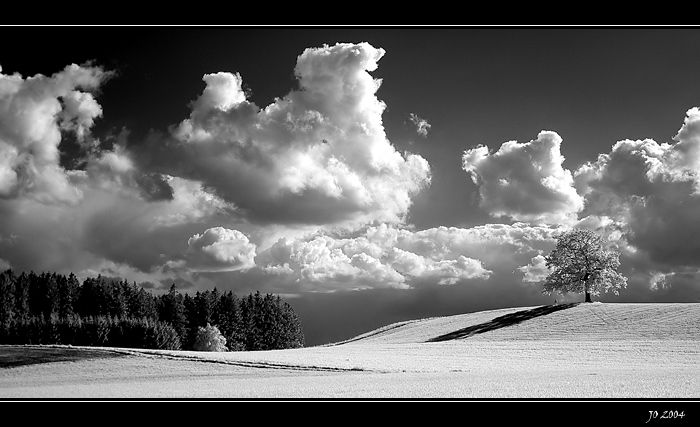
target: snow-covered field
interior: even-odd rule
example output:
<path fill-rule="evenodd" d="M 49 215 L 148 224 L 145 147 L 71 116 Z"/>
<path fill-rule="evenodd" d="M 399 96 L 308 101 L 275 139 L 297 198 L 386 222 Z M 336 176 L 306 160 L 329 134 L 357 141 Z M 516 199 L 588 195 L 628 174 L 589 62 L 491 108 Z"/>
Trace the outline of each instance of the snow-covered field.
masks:
<path fill-rule="evenodd" d="M 452 316 L 421 319 L 393 324 L 340 343 L 330 345 L 277 351 L 211 353 L 198 352 L 120 349 L 108 350 L 124 353 L 124 357 L 38 364 L 0 369 L 0 398 L 41 399 L 68 398 L 147 398 L 366 399 L 400 398 L 417 399 L 459 398 L 578 399 L 584 398 L 693 399 L 700 398 L 700 303 L 682 304 L 661 304 L 591 303 L 558 310 L 538 310 L 534 307 L 504 309 Z M 429 341 L 444 335 L 444 340 Z"/>

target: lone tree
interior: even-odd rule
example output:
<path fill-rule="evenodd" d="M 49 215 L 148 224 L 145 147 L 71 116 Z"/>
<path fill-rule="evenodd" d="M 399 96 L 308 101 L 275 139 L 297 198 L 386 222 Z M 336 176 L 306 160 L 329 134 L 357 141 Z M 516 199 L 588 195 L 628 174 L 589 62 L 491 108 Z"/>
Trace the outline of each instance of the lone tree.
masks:
<path fill-rule="evenodd" d="M 616 271 L 620 264 L 618 253 L 604 248 L 601 236 L 589 229 L 574 229 L 560 235 L 555 249 L 545 258 L 547 267 L 552 271 L 545 280 L 542 292 L 548 295 L 557 292 L 564 294 L 570 292 L 585 293 L 585 302 L 591 302 L 591 295 L 598 295 L 602 291 L 606 292 L 611 291 L 616 295 L 620 294 L 617 289 L 626 288 L 627 278 Z"/>

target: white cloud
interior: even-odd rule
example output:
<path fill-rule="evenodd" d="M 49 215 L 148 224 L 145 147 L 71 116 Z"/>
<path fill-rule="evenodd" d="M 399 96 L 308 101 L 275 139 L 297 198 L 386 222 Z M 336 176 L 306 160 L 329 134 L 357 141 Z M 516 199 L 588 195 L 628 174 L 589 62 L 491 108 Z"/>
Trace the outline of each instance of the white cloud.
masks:
<path fill-rule="evenodd" d="M 255 265 L 255 257 L 256 245 L 249 242 L 248 237 L 239 231 L 218 227 L 208 229 L 201 234 L 195 234 L 187 241 L 188 245 L 185 255 L 189 269 L 196 271 L 232 271 L 251 268 Z"/>
<path fill-rule="evenodd" d="M 223 72 L 217 73 L 205 74 L 202 80 L 206 82 L 207 86 L 202 94 L 195 102 L 193 106 L 193 111 L 207 111 L 213 109 L 218 109 L 222 111 L 227 111 L 237 105 L 245 101 L 246 97 L 242 87 L 242 79 L 239 73 L 234 74 Z"/>
<path fill-rule="evenodd" d="M 558 228 L 543 226 L 530 226 L 525 224 L 480 226 L 468 229 L 441 227 L 418 231 L 382 224 L 368 227 L 358 234 L 346 237 L 320 233 L 293 239 L 281 239 L 270 247 L 259 251 L 256 261 L 257 266 L 269 273 L 286 279 L 290 290 L 300 289 L 322 291 L 342 289 L 391 287 L 406 288 L 430 285 L 458 285 L 475 280 L 488 280 L 494 274 L 512 273 L 516 268 L 525 265 L 544 250 L 553 248 L 554 236 Z"/>
<path fill-rule="evenodd" d="M 1 210 L 0 234 L 16 236 L 12 241 L 0 241 L 3 261 L 17 268 L 53 271 L 87 271 L 122 272 L 141 277 L 152 273 L 154 280 L 204 280 L 192 272 L 261 270 L 255 268 L 256 243 L 267 242 L 275 236 L 288 235 L 293 238 L 310 224 L 323 227 L 341 225 L 356 226 L 371 221 L 401 222 L 409 209 L 412 195 L 429 183 L 430 168 L 422 157 L 396 151 L 386 138 L 380 117 L 385 107 L 374 95 L 380 83 L 369 75 L 384 52 L 367 44 L 342 44 L 304 51 L 295 68 L 301 88 L 262 110 L 246 100 L 239 74 L 217 73 L 204 75 L 205 89 L 193 103 L 191 116 L 171 129 L 173 137 L 165 140 L 154 134 L 143 144 L 127 144 L 128 132 L 121 133 L 111 150 L 97 150 L 98 144 L 90 144 L 84 170 L 65 170 L 58 164 L 62 132 L 71 132 L 89 144 L 91 126 L 103 111 L 92 94 L 80 90 L 95 89 L 111 74 L 96 68 L 69 67 L 51 77 L 2 76 L 0 83 L 0 146 Z M 366 252 L 336 259 L 337 251 L 324 256 L 312 252 L 298 259 L 302 278 L 313 282 L 329 277 L 340 283 L 346 278 L 359 279 L 358 287 L 375 287 L 378 280 L 403 288 L 404 277 Z M 285 269 L 270 265 L 266 271 Z"/>
<path fill-rule="evenodd" d="M 28 79 L 2 75 L 0 87 L 0 236 L 14 236 L 0 241 L 0 265 L 38 270 L 100 272 L 125 275 L 154 283 L 173 281 L 211 287 L 235 276 L 243 285 L 288 292 L 420 287 L 439 285 L 488 288 L 498 283 L 537 282 L 546 272 L 543 255 L 551 249 L 560 226 L 576 224 L 604 232 L 613 246 L 623 249 L 627 268 L 650 284 L 649 277 L 668 277 L 667 283 L 690 283 L 690 279 L 671 273 L 673 267 L 697 267 L 700 247 L 698 176 L 700 169 L 700 111 L 691 108 L 672 145 L 647 141 L 619 141 L 609 153 L 571 173 L 562 167 L 561 138 L 554 132 L 542 132 L 528 143 L 506 142 L 495 153 L 482 146 L 463 152 L 463 168 L 480 188 L 481 207 L 495 216 L 503 216 L 526 223 L 484 225 L 470 228 L 438 227 L 417 231 L 404 224 L 414 195 L 430 183 L 431 167 L 422 156 L 398 152 L 386 137 L 381 118 L 386 106 L 375 96 L 381 82 L 371 77 L 385 51 L 364 44 L 327 46 L 303 51 L 295 69 L 300 87 L 261 110 L 246 99 L 240 74 L 221 72 L 204 75 L 204 91 L 191 104 L 191 115 L 172 127 L 167 137 L 154 135 L 144 144 L 126 144 L 126 134 L 111 149 L 91 152 L 82 171 L 67 171 L 59 166 L 61 133 L 71 132 L 86 141 L 102 109 L 88 89 L 98 87 L 108 75 L 97 68 L 69 67 L 53 76 Z M 415 125 L 426 124 L 421 118 L 411 115 Z"/>
<path fill-rule="evenodd" d="M 73 131 L 80 142 L 85 138 L 95 119 L 101 116 L 102 110 L 90 93 L 81 91 L 95 90 L 111 75 L 98 67 L 73 65 L 50 77 L 39 75 L 25 79 L 18 74 L 8 75 L 0 74 L 0 198 L 32 197 L 44 203 L 77 203 L 82 196 L 81 191 L 72 184 L 69 176 L 60 165 L 59 145 L 62 131 Z"/>
<path fill-rule="evenodd" d="M 608 154 L 601 154 L 596 161 L 584 165 L 575 172 L 576 185 L 585 197 L 585 207 L 584 214 L 607 218 L 618 232 L 619 239 L 624 241 L 635 252 L 634 257 L 646 260 L 648 270 L 666 270 L 671 267 L 700 266 L 698 255 L 700 251 L 700 228 L 697 221 L 697 213 L 700 209 L 699 177 L 700 169 L 700 114 L 697 108 L 689 109 L 684 123 L 674 139 L 675 143 L 658 143 L 650 139 L 642 140 L 624 140 L 617 142 Z"/>
<path fill-rule="evenodd" d="M 546 260 L 543 255 L 539 254 L 532 258 L 530 263 L 525 266 L 519 267 L 518 270 L 524 273 L 523 280 L 525 282 L 540 282 L 544 281 L 550 272 L 546 265 Z"/>
<path fill-rule="evenodd" d="M 268 273 L 285 275 L 298 289 L 320 291 L 347 290 L 380 287 L 405 287 L 404 277 L 366 252 L 347 253 L 343 249 L 344 243 L 350 242 L 323 235 L 318 235 L 305 239 L 281 239 L 256 258 L 257 264 Z"/>
<path fill-rule="evenodd" d="M 480 207 L 496 217 L 508 216 L 517 221 L 552 223 L 568 223 L 576 219 L 576 215 L 583 207 L 583 200 L 576 190 L 571 172 L 561 167 L 564 159 L 560 152 L 561 137 L 554 132 L 542 131 L 535 140 L 525 143 L 510 141 L 505 143 L 495 152 L 491 153 L 486 146 L 479 146 L 465 151 L 462 158 L 463 169 L 470 174 L 474 182 L 479 188 L 481 198 Z"/>
<path fill-rule="evenodd" d="M 427 137 L 428 132 L 432 126 L 425 119 L 421 118 L 414 113 L 410 113 L 409 118 L 416 127 L 416 132 L 423 137 Z"/>
<path fill-rule="evenodd" d="M 673 147 L 674 151 L 673 158 L 676 168 L 681 168 L 687 171 L 692 171 L 696 173 L 700 171 L 700 108 L 695 107 L 688 110 L 683 125 L 675 137 L 676 145 Z"/>
<path fill-rule="evenodd" d="M 225 200 L 241 209 L 251 221 L 262 223 L 356 225 L 374 221 L 400 222 L 406 217 L 413 195 L 430 183 L 430 167 L 425 159 L 415 154 L 398 152 L 386 137 L 381 117 L 386 106 L 375 95 L 381 82 L 370 76 L 385 52 L 366 43 L 337 45 L 305 50 L 298 58 L 295 71 L 300 87 L 262 110 L 243 98 L 240 76 L 222 72 L 205 76 L 206 87 L 200 97 L 193 102 L 191 116 L 172 129 L 172 139 L 153 139 L 144 150 L 144 167 L 169 175 L 201 181 Z"/>
<path fill-rule="evenodd" d="M 392 267 L 402 274 L 408 277 L 424 279 L 436 279 L 438 285 L 452 285 L 463 279 L 486 279 L 490 276 L 492 272 L 484 269 L 480 261 L 460 255 L 455 259 L 442 259 L 436 260 L 429 257 L 423 256 L 397 248 L 392 248 L 389 253 L 389 259 Z"/>

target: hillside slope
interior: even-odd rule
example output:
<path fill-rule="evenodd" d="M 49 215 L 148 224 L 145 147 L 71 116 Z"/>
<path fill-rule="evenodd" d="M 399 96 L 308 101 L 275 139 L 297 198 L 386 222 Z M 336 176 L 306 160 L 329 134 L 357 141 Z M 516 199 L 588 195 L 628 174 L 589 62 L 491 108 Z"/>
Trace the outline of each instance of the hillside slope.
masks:
<path fill-rule="evenodd" d="M 556 306 L 510 308 L 451 316 L 420 319 L 392 324 L 339 343 L 288 350 L 214 353 L 209 352 L 142 350 L 137 352 L 182 358 L 252 366 L 320 370 L 395 372 L 449 372 L 483 370 L 569 369 L 586 365 L 625 369 L 637 365 L 651 367 L 663 362 L 669 367 L 674 364 L 689 369 L 697 369 L 700 363 L 700 304 L 667 304 L 585 303 Z"/>
<path fill-rule="evenodd" d="M 0 369 L 0 398 L 60 397 L 157 398 L 189 397 L 260 398 L 543 398 L 672 398 L 697 399 L 700 383 L 700 304 L 591 304 L 515 308 L 399 322 L 332 345 L 273 351 L 219 352 L 113 349 L 127 356 L 79 361 L 61 361 Z"/>
<path fill-rule="evenodd" d="M 575 303 L 556 306 L 510 308 L 442 317 L 420 319 L 392 324 L 333 345 L 358 344 L 393 344 L 431 342 L 465 339 L 476 340 L 603 340 L 611 339 L 642 340 L 700 340 L 700 303 Z"/>

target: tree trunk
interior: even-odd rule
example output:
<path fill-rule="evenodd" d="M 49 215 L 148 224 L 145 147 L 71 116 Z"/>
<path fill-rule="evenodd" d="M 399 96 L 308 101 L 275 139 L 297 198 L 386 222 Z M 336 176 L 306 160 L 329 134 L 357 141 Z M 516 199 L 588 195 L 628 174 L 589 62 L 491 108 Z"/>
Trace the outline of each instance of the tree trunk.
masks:
<path fill-rule="evenodd" d="M 591 299 L 588 282 L 587 282 L 589 274 L 587 273 L 584 280 L 585 301 L 587 303 L 593 302 L 591 300 Z"/>
<path fill-rule="evenodd" d="M 592 302 L 591 300 L 588 281 L 591 275 L 590 272 L 586 271 L 582 280 L 584 285 L 585 298 L 585 302 L 590 303 L 588 302 Z"/>

